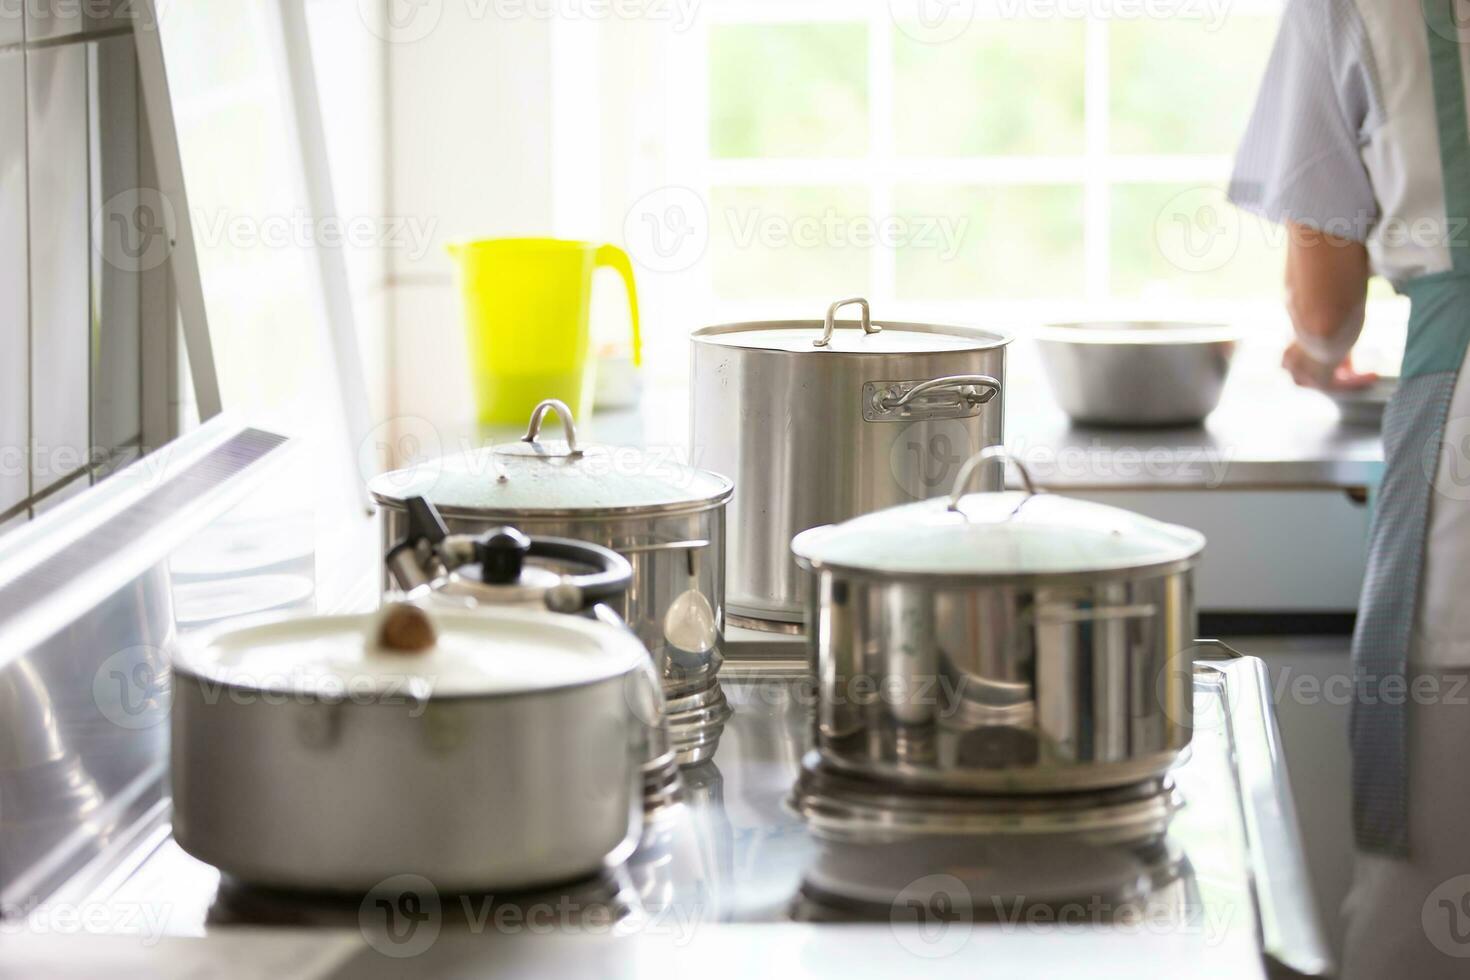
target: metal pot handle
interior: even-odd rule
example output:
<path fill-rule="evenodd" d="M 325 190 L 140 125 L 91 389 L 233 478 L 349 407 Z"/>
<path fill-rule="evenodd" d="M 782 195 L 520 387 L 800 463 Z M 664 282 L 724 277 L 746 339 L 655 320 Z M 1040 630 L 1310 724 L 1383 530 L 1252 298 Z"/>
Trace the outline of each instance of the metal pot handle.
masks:
<path fill-rule="evenodd" d="M 823 333 L 821 337 L 813 341 L 813 347 L 824 348 L 829 344 L 836 325 L 835 317 L 836 313 L 841 307 L 854 304 L 859 305 L 861 312 L 861 325 L 865 334 L 871 334 L 881 332 L 881 326 L 871 323 L 869 302 L 865 298 L 855 297 L 836 301 L 829 306 L 826 315 Z"/>
<path fill-rule="evenodd" d="M 580 456 L 581 452 L 577 447 L 577 438 L 575 424 L 571 410 L 564 402 L 558 399 L 547 399 L 540 402 L 532 412 L 526 433 L 520 441 L 536 445 L 544 418 L 548 411 L 554 411 L 562 423 L 569 456 Z"/>
<path fill-rule="evenodd" d="M 1002 468 L 1008 460 L 1016 467 L 1021 476 L 1028 497 L 1036 495 L 1038 491 L 1028 470 L 1020 460 L 1010 457 L 1005 448 L 999 445 L 984 448 L 967 460 L 961 467 L 948 499 L 948 510 L 959 511 L 958 504 L 974 474 L 983 464 L 991 460 L 1000 460 Z"/>
<path fill-rule="evenodd" d="M 982 375 L 961 375 L 937 378 L 919 383 L 900 394 L 884 393 L 878 396 L 878 407 L 886 412 L 907 406 L 912 400 L 929 392 L 939 389 L 958 388 L 960 397 L 973 406 L 986 404 L 1002 391 L 1001 383 L 993 377 Z M 979 393 L 968 389 L 981 388 Z"/>

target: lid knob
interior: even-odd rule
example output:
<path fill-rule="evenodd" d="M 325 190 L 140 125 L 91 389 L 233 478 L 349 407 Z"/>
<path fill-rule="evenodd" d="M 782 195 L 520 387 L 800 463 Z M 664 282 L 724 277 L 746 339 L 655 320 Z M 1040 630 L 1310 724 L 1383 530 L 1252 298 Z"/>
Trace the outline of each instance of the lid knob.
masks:
<path fill-rule="evenodd" d="M 525 559 L 531 548 L 531 541 L 525 534 L 512 527 L 502 527 L 491 530 L 474 543 L 475 557 L 481 567 L 482 581 L 487 584 L 498 585 L 512 584 L 519 581 Z"/>
<path fill-rule="evenodd" d="M 408 603 L 395 603 L 385 608 L 378 622 L 377 645 L 384 650 L 404 654 L 421 653 L 433 647 L 437 640 L 433 623 L 422 609 Z"/>

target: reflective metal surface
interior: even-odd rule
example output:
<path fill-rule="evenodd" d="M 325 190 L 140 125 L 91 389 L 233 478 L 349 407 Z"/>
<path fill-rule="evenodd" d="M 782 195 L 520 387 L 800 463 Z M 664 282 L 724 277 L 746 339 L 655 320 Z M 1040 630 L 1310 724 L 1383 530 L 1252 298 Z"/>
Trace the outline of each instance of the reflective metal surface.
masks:
<path fill-rule="evenodd" d="M 1002 399 L 990 396 L 1005 380 L 1005 336 L 980 331 L 902 323 L 868 324 L 864 303 L 864 338 L 876 342 L 872 351 L 848 350 L 856 324 L 836 323 L 844 347 L 832 335 L 832 322 L 798 320 L 701 328 L 692 335 L 691 404 L 691 452 L 702 465 L 731 477 L 737 485 L 730 506 L 728 602 L 731 613 L 755 622 L 801 622 L 806 585 L 790 558 L 789 543 L 798 532 L 878 509 L 938 495 L 952 484 L 958 463 L 981 448 L 1002 440 Z M 904 351 L 904 337 L 947 338 L 946 330 L 971 339 L 970 350 L 937 343 Z M 769 348 L 757 345 L 762 333 L 785 338 Z M 730 335 L 751 336 L 749 345 L 723 342 Z M 987 473 L 987 488 L 999 488 L 998 476 Z"/>
<path fill-rule="evenodd" d="M 632 567 L 632 582 L 625 595 L 607 602 L 652 653 L 673 713 L 682 699 L 700 697 L 718 700 L 718 671 L 722 661 L 724 565 L 720 559 L 724 542 L 724 505 L 698 512 L 624 517 L 589 515 L 582 517 L 538 517 L 530 515 L 443 516 L 452 534 L 477 534 L 510 521 L 527 535 L 581 540 L 607 547 L 625 557 Z M 667 620 L 670 609 L 692 591 L 710 608 L 716 633 L 712 646 L 704 650 L 686 650 L 671 642 Z M 382 521 L 385 550 L 404 538 L 408 530 L 407 510 L 384 506 Z M 705 715 L 683 719 L 685 730 L 703 721 L 699 742 L 717 742 L 723 716 Z M 692 747 L 681 752 L 681 762 L 696 762 L 702 754 Z"/>
<path fill-rule="evenodd" d="M 83 511 L 61 509 L 7 535 L 0 559 L 0 918 L 51 892 L 62 880 L 124 838 L 142 813 L 162 799 L 167 752 L 168 671 L 165 651 L 176 630 L 167 561 L 170 552 L 228 510 L 243 494 L 269 476 L 282 456 L 282 437 L 243 428 L 220 419 L 92 490 Z"/>
<path fill-rule="evenodd" d="M 658 718 L 651 670 L 637 650 L 637 667 L 609 679 L 551 690 L 420 696 L 409 687 L 327 700 L 218 681 L 175 666 L 171 719 L 174 826 L 178 842 L 193 855 L 250 884 L 279 888 L 364 892 L 386 877 L 411 870 L 450 890 L 521 888 L 587 876 L 637 834 L 643 808 L 641 766 L 648 756 L 646 717 Z M 631 690 L 647 670 L 645 696 Z M 488 615 L 462 615 L 461 623 L 487 620 Z M 541 621 L 578 622 L 541 612 Z M 626 633 L 606 631 L 632 648 Z M 348 693 L 354 683 L 374 678 L 348 677 Z"/>
<path fill-rule="evenodd" d="M 1037 342 L 1054 398 L 1074 421 L 1091 425 L 1166 426 L 1197 425 L 1219 404 L 1237 342 L 1232 332 L 1223 327 L 1199 324 L 1152 322 L 1070 324 L 1047 327 L 1038 333 Z"/>
<path fill-rule="evenodd" d="M 818 673 L 819 697 L 812 736 L 823 759 L 834 768 L 920 786 L 984 792 L 1044 792 L 1124 785 L 1162 774 L 1190 739 L 1190 649 L 1195 620 L 1191 580 L 1187 571 L 1086 584 L 943 587 L 822 572 L 812 598 L 810 649 Z"/>
<path fill-rule="evenodd" d="M 390 939 L 380 905 L 363 901 L 323 912 L 296 899 L 273 905 L 269 894 L 241 894 L 173 844 L 161 819 L 107 861 L 112 873 L 86 875 L 61 895 L 151 942 L 152 961 L 212 961 L 236 967 L 273 962 L 269 952 L 298 931 L 240 931 L 236 925 L 311 924 L 317 946 L 347 949 L 343 959 L 290 976 L 455 976 L 492 971 L 499 975 L 605 976 L 609 968 L 691 970 L 697 965 L 758 970 L 797 956 L 810 974 L 885 977 L 921 964 L 927 975 L 973 975 L 978 963 L 1032 974 L 1117 975 L 1125 971 L 1239 978 L 1331 972 L 1302 868 L 1301 847 L 1259 661 L 1247 659 L 1198 667 L 1194 697 L 1198 729 L 1190 753 L 1170 774 L 1182 803 L 1162 838 L 1142 843 L 1107 843 L 1043 836 L 939 834 L 856 843 L 821 840 L 783 803 L 797 779 L 812 688 L 803 680 L 750 673 L 737 663 L 725 687 L 738 708 L 714 761 L 685 770 L 690 799 L 648 827 L 630 860 L 592 879 L 538 893 L 495 896 L 502 916 L 484 915 L 484 897 L 425 890 L 423 883 L 371 895 L 391 909 L 404 896 L 435 899 L 432 933 L 408 928 Z M 168 936 L 205 936 L 203 944 L 171 946 Z M 271 937 L 253 957 L 245 936 Z M 130 929 L 122 924 L 121 910 L 137 911 Z"/>

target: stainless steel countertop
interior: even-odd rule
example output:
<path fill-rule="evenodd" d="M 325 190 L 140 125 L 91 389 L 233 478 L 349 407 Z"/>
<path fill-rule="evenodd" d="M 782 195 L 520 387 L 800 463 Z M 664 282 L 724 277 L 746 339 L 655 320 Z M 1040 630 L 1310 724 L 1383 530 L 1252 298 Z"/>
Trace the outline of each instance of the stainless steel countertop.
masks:
<path fill-rule="evenodd" d="M 1083 490 L 1148 489 L 1353 489 L 1374 486 L 1380 478 L 1384 458 L 1378 430 L 1340 425 L 1335 406 L 1321 394 L 1296 388 L 1282 376 L 1243 371 L 1230 378 L 1220 405 L 1199 427 L 1156 430 L 1073 426 L 1042 385 L 1014 386 L 1007 404 L 1006 442 L 1011 452 L 1027 463 L 1037 481 L 1050 489 Z"/>
<path fill-rule="evenodd" d="M 736 711 L 713 762 L 685 771 L 690 799 L 647 827 L 635 856 L 603 883 L 493 899 L 513 916 L 476 914 L 463 897 L 439 896 L 428 943 L 411 931 L 406 948 L 365 927 L 372 904 L 353 900 L 310 918 L 311 929 L 280 927 L 299 920 L 294 912 L 242 916 L 221 890 L 218 873 L 183 853 L 169 835 L 166 805 L 119 844 L 107 861 L 82 873 L 8 934 L 0 976 L 87 976 L 104 965 L 109 975 L 311 977 L 664 975 L 663 971 L 747 970 L 786 976 L 885 976 L 916 968 L 937 976 L 1006 971 L 1022 975 L 1135 976 L 1174 971 L 1192 976 L 1252 977 L 1282 965 L 1311 976 L 1329 969 L 1306 879 L 1294 809 L 1259 660 L 1248 658 L 1199 667 L 1196 678 L 1196 736 L 1187 757 L 1172 774 L 1184 802 L 1168 831 L 1169 870 L 1133 918 L 1097 919 L 1079 892 L 1076 917 L 1036 921 L 962 916 L 931 925 L 902 921 L 897 901 L 886 908 L 838 909 L 801 899 L 802 884 L 816 869 L 841 867 L 844 853 L 872 871 L 866 852 L 815 840 L 785 803 L 798 771 L 809 708 L 795 663 L 730 661 L 725 686 Z M 1029 855 L 1044 856 L 1052 842 L 968 838 L 966 864 L 1019 866 L 1026 889 L 1069 888 L 1071 883 L 1034 880 Z M 1116 847 L 1097 848 L 1079 868 L 1132 868 L 1138 856 Z M 598 903 L 622 904 L 628 914 L 614 925 L 581 914 Z M 915 865 L 925 875 L 947 869 Z"/>

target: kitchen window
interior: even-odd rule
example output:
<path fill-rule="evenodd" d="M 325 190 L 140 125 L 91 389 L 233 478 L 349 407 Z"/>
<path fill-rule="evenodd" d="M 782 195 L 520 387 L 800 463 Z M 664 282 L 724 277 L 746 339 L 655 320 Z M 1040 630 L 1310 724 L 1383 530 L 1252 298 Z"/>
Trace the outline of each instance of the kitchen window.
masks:
<path fill-rule="evenodd" d="M 684 30 L 669 29 L 665 182 L 693 191 L 706 210 L 707 246 L 678 289 L 690 307 L 719 319 L 783 315 L 819 316 L 828 300 L 861 293 L 880 314 L 1012 325 L 1108 317 L 1220 319 L 1278 328 L 1285 340 L 1281 282 L 1285 232 L 1225 203 L 1223 191 L 1280 18 L 1280 0 L 880 0 L 868 4 L 808 0 L 706 0 Z M 635 216 L 670 241 L 688 221 L 688 207 Z M 1375 283 L 1370 320 L 1403 324 L 1402 308 L 1383 283 Z M 623 230 L 637 257 L 639 232 L 631 219 Z"/>

